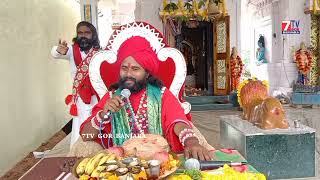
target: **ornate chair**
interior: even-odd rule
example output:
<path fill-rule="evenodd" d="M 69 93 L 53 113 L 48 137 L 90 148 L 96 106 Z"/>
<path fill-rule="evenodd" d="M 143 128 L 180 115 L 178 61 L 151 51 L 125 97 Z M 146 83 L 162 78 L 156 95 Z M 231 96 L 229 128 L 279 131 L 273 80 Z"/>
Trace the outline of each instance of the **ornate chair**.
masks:
<path fill-rule="evenodd" d="M 127 39 L 133 36 L 140 36 L 146 38 L 150 43 L 153 49 L 157 54 L 160 61 L 161 61 L 158 73 L 156 76 L 163 81 L 164 85 L 176 96 L 184 110 L 186 115 L 188 115 L 191 109 L 190 103 L 183 101 L 182 97 L 183 93 L 183 88 L 186 75 L 186 66 L 184 58 L 181 52 L 174 48 L 168 47 L 161 33 L 151 25 L 143 22 L 135 22 L 121 26 L 119 30 L 115 30 L 108 42 L 108 44 L 105 51 L 101 51 L 94 56 L 90 64 L 89 71 L 89 76 L 93 87 L 100 98 L 107 92 L 110 85 L 118 81 L 118 69 L 113 68 L 117 59 L 117 52 L 121 44 Z"/>
<path fill-rule="evenodd" d="M 159 60 L 161 61 L 158 73 L 156 76 L 163 81 L 164 85 L 172 92 L 179 101 L 188 119 L 191 120 L 190 109 L 191 111 L 191 104 L 183 100 L 183 96 L 184 84 L 186 76 L 186 65 L 184 57 L 181 52 L 174 48 L 168 47 L 162 34 L 150 24 L 143 22 L 134 22 L 129 24 L 123 25 L 117 30 L 115 30 L 108 42 L 106 50 L 96 53 L 90 64 L 89 71 L 90 82 L 100 98 L 101 98 L 108 92 L 108 88 L 114 83 L 118 82 L 119 74 L 119 68 L 115 68 L 116 64 L 118 50 L 121 44 L 127 39 L 133 36 L 139 36 L 143 37 L 149 41 L 153 49 L 157 54 Z M 201 143 L 211 149 L 211 147 L 197 129 L 193 127 L 197 133 Z"/>

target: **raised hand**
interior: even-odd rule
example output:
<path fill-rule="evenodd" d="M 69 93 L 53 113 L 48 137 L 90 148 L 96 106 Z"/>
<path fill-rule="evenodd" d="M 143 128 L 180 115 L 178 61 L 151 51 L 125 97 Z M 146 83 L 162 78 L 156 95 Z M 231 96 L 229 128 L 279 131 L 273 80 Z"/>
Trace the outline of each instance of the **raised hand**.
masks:
<path fill-rule="evenodd" d="M 59 44 L 58 45 L 57 52 L 63 55 L 66 55 L 68 50 L 68 43 L 67 45 L 66 41 L 61 41 L 61 39 L 59 39 Z"/>

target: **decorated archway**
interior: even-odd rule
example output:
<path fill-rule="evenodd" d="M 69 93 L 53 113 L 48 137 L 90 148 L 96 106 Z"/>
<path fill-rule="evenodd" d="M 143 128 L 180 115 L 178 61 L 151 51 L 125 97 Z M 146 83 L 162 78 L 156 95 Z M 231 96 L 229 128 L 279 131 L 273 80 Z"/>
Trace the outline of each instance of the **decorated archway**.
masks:
<path fill-rule="evenodd" d="M 195 96 L 202 95 L 228 95 L 230 92 L 230 72 L 229 65 L 230 43 L 230 19 L 226 11 L 226 5 L 224 0 L 180 0 L 172 1 L 164 0 L 159 14 L 162 20 L 164 27 L 164 33 L 169 45 L 178 49 L 183 52 L 189 50 L 185 48 L 183 42 L 186 40 L 193 45 L 193 49 L 198 50 L 197 54 L 196 52 L 197 57 L 193 56 L 188 57 L 188 53 L 184 53 L 187 62 L 195 62 L 194 67 L 190 64 L 189 68 L 196 68 L 195 72 L 188 68 L 188 72 L 194 72 L 194 74 L 190 74 L 188 85 L 192 84 L 194 85 L 189 87 L 191 93 L 188 92 L 187 95 Z M 197 61 L 193 61 L 196 57 Z M 187 85 L 186 90 L 189 90 Z"/>

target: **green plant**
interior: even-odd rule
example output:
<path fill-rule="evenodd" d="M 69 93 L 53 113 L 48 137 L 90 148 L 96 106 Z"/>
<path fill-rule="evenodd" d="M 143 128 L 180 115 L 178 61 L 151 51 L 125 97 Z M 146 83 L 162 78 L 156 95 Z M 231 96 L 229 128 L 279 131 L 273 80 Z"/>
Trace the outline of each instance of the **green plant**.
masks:
<path fill-rule="evenodd" d="M 189 1 L 185 3 L 184 7 L 189 11 L 193 10 L 192 9 L 192 3 L 191 5 L 190 1 Z"/>
<path fill-rule="evenodd" d="M 165 8 L 164 6 L 164 10 L 168 12 L 172 12 L 178 9 L 178 6 L 174 3 L 173 2 L 169 3 Z"/>
<path fill-rule="evenodd" d="M 200 8 L 205 7 L 205 1 L 204 0 L 200 0 L 198 5 L 199 7 Z"/>

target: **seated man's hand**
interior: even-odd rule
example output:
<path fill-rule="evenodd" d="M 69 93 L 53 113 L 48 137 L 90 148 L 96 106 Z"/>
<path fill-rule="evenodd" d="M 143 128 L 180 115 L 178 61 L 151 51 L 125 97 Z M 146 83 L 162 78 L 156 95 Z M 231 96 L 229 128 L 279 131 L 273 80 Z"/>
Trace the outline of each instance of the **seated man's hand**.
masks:
<path fill-rule="evenodd" d="M 185 145 L 184 154 L 186 159 L 190 158 L 194 158 L 200 160 L 211 160 L 213 159 L 213 155 L 211 154 L 210 153 L 207 149 L 200 145 L 198 139 L 194 137 L 190 137 L 185 140 Z"/>
<path fill-rule="evenodd" d="M 115 96 L 110 99 L 108 100 L 107 101 L 104 107 L 104 113 L 107 113 L 109 111 L 114 112 L 118 112 L 124 105 L 124 103 L 122 99 L 118 96 Z"/>

